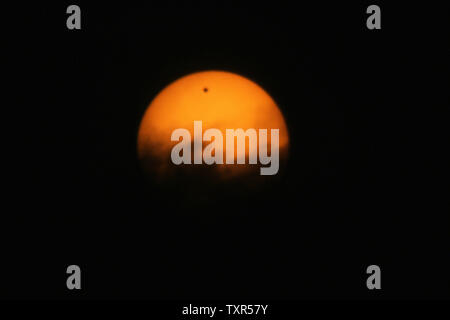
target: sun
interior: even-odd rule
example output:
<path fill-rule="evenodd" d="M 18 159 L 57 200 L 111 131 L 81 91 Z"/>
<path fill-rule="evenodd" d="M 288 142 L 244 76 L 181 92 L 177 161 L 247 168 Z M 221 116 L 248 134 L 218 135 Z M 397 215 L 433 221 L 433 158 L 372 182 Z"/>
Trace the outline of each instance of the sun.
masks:
<path fill-rule="evenodd" d="M 223 133 L 228 129 L 241 129 L 246 130 L 250 128 L 271 130 L 272 129 L 279 129 L 279 140 L 280 160 L 286 157 L 289 141 L 287 126 L 283 116 L 274 99 L 262 88 L 254 82 L 242 76 L 224 71 L 203 71 L 187 75 L 171 83 L 158 94 L 149 105 L 142 118 L 139 128 L 137 145 L 138 157 L 144 170 L 160 177 L 166 177 L 174 174 L 179 168 L 170 161 L 171 151 L 176 142 L 171 141 L 171 135 L 174 130 L 180 128 L 187 128 L 193 137 L 193 121 L 202 121 L 204 131 L 211 128 L 219 129 Z M 250 165 L 235 164 L 233 165 L 221 164 L 207 170 L 214 170 L 216 175 L 225 179 L 248 174 L 254 171 Z M 247 145 L 246 153 L 248 159 L 249 150 Z M 202 163 L 202 167 L 208 166 Z M 188 171 L 193 169 L 184 168 Z M 234 157 L 238 156 L 236 151 Z"/>

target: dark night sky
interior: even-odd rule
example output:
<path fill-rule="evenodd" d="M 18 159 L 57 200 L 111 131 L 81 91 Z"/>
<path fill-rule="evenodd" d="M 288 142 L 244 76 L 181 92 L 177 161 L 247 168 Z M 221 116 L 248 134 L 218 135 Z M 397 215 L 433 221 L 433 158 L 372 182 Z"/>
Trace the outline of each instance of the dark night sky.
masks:
<path fill-rule="evenodd" d="M 365 26 L 367 4 L 301 5 L 293 7 L 270 5 L 254 7 L 233 5 L 177 6 L 153 7 L 149 5 L 79 3 L 82 10 L 82 31 L 67 31 L 65 24 L 67 3 L 37 5 L 11 10 L 8 53 L 13 96 L 7 130 L 15 145 L 11 168 L 15 178 L 8 181 L 5 244 L 0 297 L 27 298 L 348 298 L 449 298 L 449 248 L 448 120 L 443 111 L 449 107 L 449 38 L 444 11 L 430 4 L 418 6 L 382 4 L 382 30 L 370 31 Z M 231 71 L 252 79 L 268 91 L 281 108 L 289 128 L 292 149 L 285 175 L 269 190 L 239 195 L 232 203 L 219 205 L 214 198 L 204 203 L 186 198 L 182 184 L 172 193 L 144 180 L 136 158 L 136 134 L 141 117 L 149 102 L 165 85 L 191 72 L 211 69 Z M 83 291 L 70 293 L 65 286 L 65 268 L 71 264 L 79 264 L 83 272 Z M 382 291 L 370 292 L 365 288 L 366 266 L 377 263 L 382 269 Z"/>

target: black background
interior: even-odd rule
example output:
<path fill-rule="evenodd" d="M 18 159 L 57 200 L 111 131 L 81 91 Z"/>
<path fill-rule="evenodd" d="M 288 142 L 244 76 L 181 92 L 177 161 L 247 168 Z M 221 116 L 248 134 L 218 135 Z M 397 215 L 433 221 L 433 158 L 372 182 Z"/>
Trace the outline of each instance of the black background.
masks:
<path fill-rule="evenodd" d="M 82 30 L 72 32 L 66 28 L 66 7 L 73 3 L 40 4 L 24 5 L 7 11 L 7 65 L 12 96 L 2 120 L 12 147 L 5 157 L 12 162 L 4 169 L 14 177 L 6 180 L 1 266 L 3 270 L 0 291 L 1 298 L 61 298 L 240 299 L 450 298 L 450 278 L 449 274 L 448 127 L 449 50 L 448 13 L 436 4 L 382 4 L 382 30 L 366 29 L 367 3 L 354 4 L 300 3 L 294 7 L 272 3 L 244 6 L 228 2 L 224 3 L 155 6 L 129 3 L 106 4 L 78 3 L 82 11 Z M 250 78 L 267 90 L 279 105 L 287 121 L 291 143 L 287 172 L 270 192 L 250 194 L 223 206 L 193 202 L 187 205 L 182 195 L 169 194 L 145 183 L 136 158 L 136 140 L 139 121 L 152 98 L 169 83 L 191 72 L 214 69 L 234 72 Z M 66 290 L 66 268 L 73 263 L 82 268 L 82 291 Z M 375 263 L 382 269 L 382 291 L 366 290 L 366 268 Z"/>

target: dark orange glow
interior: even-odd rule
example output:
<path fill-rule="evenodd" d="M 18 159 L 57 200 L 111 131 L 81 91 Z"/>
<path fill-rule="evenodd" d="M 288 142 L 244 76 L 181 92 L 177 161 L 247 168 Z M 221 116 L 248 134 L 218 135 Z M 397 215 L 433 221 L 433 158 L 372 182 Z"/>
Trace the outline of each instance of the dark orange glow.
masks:
<path fill-rule="evenodd" d="M 174 165 L 170 163 L 170 153 L 172 148 L 177 142 L 171 142 L 171 133 L 178 128 L 187 128 L 193 137 L 193 122 L 200 119 L 203 123 L 203 132 L 210 128 L 217 128 L 225 135 L 225 130 L 241 128 L 245 130 L 250 128 L 259 129 L 279 129 L 279 142 L 280 156 L 284 156 L 282 151 L 288 148 L 289 141 L 287 127 L 284 118 L 274 100 L 257 84 L 239 75 L 221 71 L 205 71 L 191 74 L 181 78 L 170 84 L 159 93 L 150 104 L 142 119 L 138 134 L 138 157 L 144 162 L 153 159 L 150 165 L 155 167 L 151 170 L 163 171 Z M 216 165 L 217 168 L 224 169 L 224 166 L 231 167 L 236 167 L 240 165 Z M 150 164 L 143 163 L 144 167 Z M 237 169 L 232 171 L 237 172 L 241 169 Z"/>

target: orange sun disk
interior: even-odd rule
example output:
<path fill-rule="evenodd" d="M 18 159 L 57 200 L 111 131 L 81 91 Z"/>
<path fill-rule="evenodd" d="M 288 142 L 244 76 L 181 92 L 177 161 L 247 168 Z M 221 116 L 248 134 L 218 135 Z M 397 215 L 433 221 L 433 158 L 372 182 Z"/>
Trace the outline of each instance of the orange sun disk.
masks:
<path fill-rule="evenodd" d="M 214 128 L 219 129 L 225 137 L 225 129 L 266 129 L 270 138 L 270 129 L 279 129 L 279 139 L 280 161 L 286 156 L 289 139 L 286 123 L 280 110 L 275 102 L 265 90 L 252 81 L 239 75 L 222 71 L 205 71 L 187 75 L 170 84 L 159 93 L 150 104 L 143 117 L 138 131 L 138 156 L 144 169 L 163 176 L 169 174 L 172 167 L 176 167 L 170 160 L 171 149 L 177 142 L 171 141 L 171 134 L 175 129 L 184 128 L 190 131 L 192 137 L 194 136 L 193 129 L 194 121 L 202 120 L 203 133 L 206 129 Z M 247 170 L 248 165 L 224 164 L 213 166 L 225 172 L 234 174 Z M 248 144 L 246 148 L 247 164 L 248 162 Z M 205 164 L 201 166 L 209 166 Z"/>

